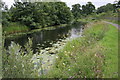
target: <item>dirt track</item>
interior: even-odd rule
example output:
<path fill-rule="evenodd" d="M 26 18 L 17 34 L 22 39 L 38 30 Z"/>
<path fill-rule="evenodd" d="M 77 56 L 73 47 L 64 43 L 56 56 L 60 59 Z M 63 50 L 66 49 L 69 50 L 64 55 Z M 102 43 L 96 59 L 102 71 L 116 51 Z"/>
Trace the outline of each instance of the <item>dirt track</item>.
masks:
<path fill-rule="evenodd" d="M 120 30 L 120 25 L 110 22 L 106 21 L 103 21 L 106 23 L 111 24 L 116 27 Z"/>

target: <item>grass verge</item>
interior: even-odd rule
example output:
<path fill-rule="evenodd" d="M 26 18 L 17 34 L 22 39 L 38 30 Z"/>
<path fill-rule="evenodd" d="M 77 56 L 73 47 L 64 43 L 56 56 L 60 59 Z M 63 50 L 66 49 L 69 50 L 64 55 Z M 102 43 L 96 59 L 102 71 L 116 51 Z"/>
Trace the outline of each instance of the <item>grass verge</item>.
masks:
<path fill-rule="evenodd" d="M 55 64 L 49 73 L 45 75 L 42 75 L 41 78 L 117 78 L 118 76 L 118 30 L 113 26 L 109 24 L 107 24 L 103 22 L 95 22 L 95 23 L 88 25 L 87 29 L 86 27 L 83 34 L 84 36 L 80 38 L 78 38 L 68 42 L 64 48 L 64 49 L 60 51 L 57 58 L 56 57 L 56 62 Z"/>
<path fill-rule="evenodd" d="M 23 28 L 20 28 L 20 26 L 18 28 L 17 27 L 16 28 L 14 26 L 12 30 L 10 28 L 8 28 L 8 31 L 6 27 L 3 31 L 5 31 L 4 34 L 6 34 L 6 36 L 5 36 L 7 39 L 8 37 L 17 37 L 22 35 L 30 34 L 35 32 L 42 31 L 42 30 L 53 30 L 57 28 L 60 28 L 60 27 L 66 27 L 67 26 L 67 24 L 61 24 L 61 25 L 57 25 L 57 26 L 50 26 L 50 27 L 41 28 L 41 29 L 34 29 L 34 30 L 29 30 L 29 29 L 27 29 L 26 27 L 23 26 Z M 24 29 L 25 27 L 26 29 Z M 17 29 L 19 30 L 17 31 Z M 11 33 L 10 33 L 11 30 Z M 15 29 L 14 29 L 15 28 Z M 20 28 L 20 29 L 19 28 Z M 10 30 L 9 29 L 10 29 Z M 22 30 L 23 29 L 23 30 Z M 16 31 L 16 32 L 15 32 Z"/>
<path fill-rule="evenodd" d="M 30 29 L 28 27 L 19 23 L 10 23 L 9 26 L 3 27 L 3 33 L 6 35 L 17 33 L 22 32 L 28 31 Z"/>

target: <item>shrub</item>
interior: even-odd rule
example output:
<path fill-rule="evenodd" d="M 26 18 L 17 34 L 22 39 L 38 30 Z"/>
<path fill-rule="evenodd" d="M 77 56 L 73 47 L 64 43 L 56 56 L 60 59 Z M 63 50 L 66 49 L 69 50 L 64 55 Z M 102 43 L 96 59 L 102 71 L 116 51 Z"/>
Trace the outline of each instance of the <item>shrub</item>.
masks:
<path fill-rule="evenodd" d="M 37 72 L 38 71 L 32 68 L 34 68 L 34 64 L 32 63 L 32 59 L 31 59 L 33 56 L 33 50 L 31 48 L 32 42 L 29 38 L 29 41 L 25 46 L 26 51 L 23 50 L 20 45 L 17 44 L 13 42 L 12 41 L 11 46 L 9 46 L 8 50 L 4 49 L 3 50 L 3 60 L 2 58 L 3 62 L 3 78 L 33 78 L 38 76 Z"/>

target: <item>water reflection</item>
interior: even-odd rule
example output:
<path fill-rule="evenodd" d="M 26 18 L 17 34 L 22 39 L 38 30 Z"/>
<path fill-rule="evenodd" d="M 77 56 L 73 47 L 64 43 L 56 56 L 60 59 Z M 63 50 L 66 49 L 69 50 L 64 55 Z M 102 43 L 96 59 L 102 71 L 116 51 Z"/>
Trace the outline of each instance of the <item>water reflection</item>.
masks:
<path fill-rule="evenodd" d="M 51 45 L 55 43 L 59 40 L 64 39 L 70 37 L 68 38 L 72 38 L 79 37 L 81 35 L 79 34 L 81 31 L 81 26 L 83 26 L 79 23 L 75 24 L 70 26 L 58 28 L 54 30 L 49 30 L 41 31 L 30 34 L 24 35 L 14 38 L 6 38 L 5 40 L 5 44 L 4 44 L 6 48 L 11 44 L 11 41 L 15 41 L 13 42 L 20 44 L 22 46 L 23 46 L 27 43 L 25 42 L 29 42 L 28 41 L 29 36 L 31 38 L 33 38 L 33 45 L 32 46 L 34 51 L 36 51 L 36 48 L 39 47 L 44 48 L 53 46 Z"/>

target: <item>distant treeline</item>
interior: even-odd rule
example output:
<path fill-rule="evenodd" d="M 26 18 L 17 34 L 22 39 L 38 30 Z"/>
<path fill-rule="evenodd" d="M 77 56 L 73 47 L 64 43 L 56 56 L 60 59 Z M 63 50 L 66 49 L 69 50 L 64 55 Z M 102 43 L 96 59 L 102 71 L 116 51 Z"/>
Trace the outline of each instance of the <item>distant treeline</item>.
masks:
<path fill-rule="evenodd" d="M 82 16 L 86 17 L 87 15 L 91 15 L 93 13 L 99 14 L 104 12 L 105 13 L 111 11 L 114 13 L 118 13 L 116 12 L 120 11 L 120 1 L 116 2 L 114 2 L 114 4 L 109 3 L 105 5 L 101 6 L 96 9 L 95 7 L 96 6 L 91 3 L 93 2 L 89 2 L 85 5 L 80 6 L 82 5 L 79 4 L 76 4 L 72 5 L 72 10 L 71 10 L 74 16 L 74 18 L 79 18 L 77 19 L 84 17 Z"/>

